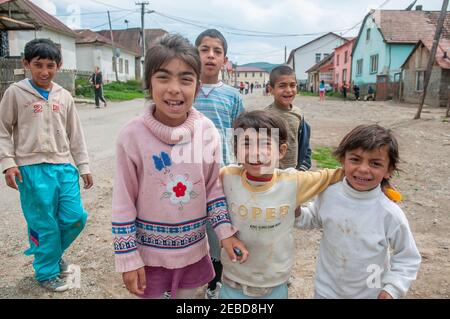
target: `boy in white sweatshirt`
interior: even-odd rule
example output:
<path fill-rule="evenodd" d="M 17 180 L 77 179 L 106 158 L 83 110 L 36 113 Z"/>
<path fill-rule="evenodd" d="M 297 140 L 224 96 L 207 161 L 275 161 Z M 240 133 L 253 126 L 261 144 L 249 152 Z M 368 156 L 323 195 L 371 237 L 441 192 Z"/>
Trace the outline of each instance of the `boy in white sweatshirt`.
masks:
<path fill-rule="evenodd" d="M 266 111 L 258 110 L 241 113 L 233 123 L 234 133 L 237 139 L 235 150 L 239 165 L 229 165 L 221 170 L 221 177 L 232 223 L 238 230 L 237 237 L 244 242 L 249 252 L 247 262 L 238 265 L 232 261 L 222 248 L 221 258 L 223 265 L 222 287 L 219 294 L 219 299 L 288 299 L 288 290 L 287 283 L 294 263 L 295 245 L 293 233 L 296 208 L 322 191 L 331 184 L 343 179 L 343 169 L 330 170 L 326 169 L 314 172 L 308 171 L 304 172 L 291 168 L 283 170 L 278 169 L 279 161 L 286 153 L 288 134 L 286 121 L 277 115 Z"/>
<path fill-rule="evenodd" d="M 86 145 L 73 98 L 68 91 L 52 81 L 62 64 L 61 52 L 55 43 L 47 39 L 34 39 L 25 45 L 23 62 L 25 67 L 30 70 L 32 78 L 13 83 L 6 91 L 0 103 L 0 162 L 7 186 L 19 190 L 22 209 L 27 223 L 30 248 L 25 253 L 34 256 L 33 266 L 36 278 L 43 287 L 53 291 L 65 291 L 70 287 L 61 276 L 68 275 L 68 265 L 62 258 L 64 252 L 77 237 L 84 227 L 87 217 L 81 201 L 79 182 L 80 174 L 86 189 L 93 185 Z M 76 168 L 71 164 L 70 155 L 72 155 Z"/>
<path fill-rule="evenodd" d="M 300 216 L 296 218 L 296 226 L 305 229 L 319 227 L 323 228 L 315 279 L 315 298 L 321 299 L 348 298 L 367 298 L 390 299 L 405 296 L 418 271 L 421 259 L 405 215 L 399 206 L 385 196 L 381 187 L 396 169 L 399 158 L 397 141 L 390 131 L 378 125 L 360 125 L 347 134 L 341 142 L 334 154 L 342 163 L 345 173 L 344 180 L 331 186 L 318 196 L 316 200 L 306 208 L 302 207 Z"/>

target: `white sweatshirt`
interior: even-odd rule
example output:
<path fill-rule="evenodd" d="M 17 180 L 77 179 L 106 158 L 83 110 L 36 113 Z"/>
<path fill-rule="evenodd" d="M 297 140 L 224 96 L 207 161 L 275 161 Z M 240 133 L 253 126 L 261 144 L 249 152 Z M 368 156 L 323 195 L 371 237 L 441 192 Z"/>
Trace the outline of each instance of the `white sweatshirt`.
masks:
<path fill-rule="evenodd" d="M 231 165 L 221 169 L 221 177 L 232 223 L 239 231 L 236 236 L 246 245 L 250 255 L 244 264 L 231 262 L 226 252 L 222 249 L 221 258 L 224 277 L 241 285 L 256 288 L 271 288 L 287 282 L 294 262 L 295 248 L 293 232 L 295 217 L 295 209 L 321 192 L 329 185 L 341 180 L 344 172 L 341 168 L 334 170 L 326 169 L 314 172 L 310 171 L 301 172 L 294 169 L 276 170 L 270 182 L 263 183 L 256 185 L 250 182 L 246 176 L 246 172 L 242 166 Z"/>
<path fill-rule="evenodd" d="M 302 207 L 301 214 L 296 220 L 296 227 L 307 229 L 318 227 L 323 227 L 323 234 L 320 245 L 320 249 L 315 278 L 315 286 L 316 294 L 325 298 L 377 298 L 380 291 L 384 290 L 395 298 L 404 297 L 412 282 L 415 279 L 421 262 L 421 258 L 403 211 L 383 194 L 380 187 L 368 192 L 359 192 L 350 187 L 346 180 L 331 186 L 317 197 L 316 201 L 307 207 Z"/>

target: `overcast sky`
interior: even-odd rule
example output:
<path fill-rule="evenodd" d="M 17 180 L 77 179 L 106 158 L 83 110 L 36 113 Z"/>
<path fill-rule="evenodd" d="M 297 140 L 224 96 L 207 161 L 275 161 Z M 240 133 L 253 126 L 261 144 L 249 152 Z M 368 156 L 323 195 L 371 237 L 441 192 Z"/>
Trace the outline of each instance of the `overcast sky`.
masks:
<path fill-rule="evenodd" d="M 160 28 L 170 32 L 182 34 L 192 42 L 201 31 L 207 28 L 216 28 L 223 32 L 229 45 L 228 56 L 234 63 L 262 62 L 284 63 L 284 48 L 287 47 L 287 55 L 293 49 L 319 36 L 331 31 L 346 37 L 357 35 L 361 21 L 371 8 L 394 9 L 404 9 L 414 0 L 261 0 L 149 0 L 146 9 L 156 11 L 145 15 L 145 28 Z M 54 15 L 71 28 L 89 28 L 95 31 L 109 28 L 108 23 L 107 11 L 110 11 L 113 29 L 125 29 L 127 25 L 124 20 L 129 20 L 128 27 L 141 27 L 140 9 L 133 0 L 79 0 L 75 2 L 71 0 L 31 0 L 48 12 Z M 423 10 L 441 10 L 442 0 L 418 0 L 416 5 L 423 5 Z"/>

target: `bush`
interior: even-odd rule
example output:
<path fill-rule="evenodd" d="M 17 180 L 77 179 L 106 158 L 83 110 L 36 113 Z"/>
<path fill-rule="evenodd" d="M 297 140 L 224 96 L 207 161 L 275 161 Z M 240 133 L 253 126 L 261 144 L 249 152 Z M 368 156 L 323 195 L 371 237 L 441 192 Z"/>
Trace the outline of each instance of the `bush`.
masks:
<path fill-rule="evenodd" d="M 109 100 L 129 100 L 137 98 L 143 98 L 145 94 L 142 87 L 143 86 L 141 81 L 133 80 L 125 82 L 113 82 L 103 85 L 103 91 L 104 97 Z M 80 97 L 89 98 L 94 98 L 94 89 L 92 84 L 86 79 L 80 79 L 75 80 L 76 90 L 76 96 Z"/>

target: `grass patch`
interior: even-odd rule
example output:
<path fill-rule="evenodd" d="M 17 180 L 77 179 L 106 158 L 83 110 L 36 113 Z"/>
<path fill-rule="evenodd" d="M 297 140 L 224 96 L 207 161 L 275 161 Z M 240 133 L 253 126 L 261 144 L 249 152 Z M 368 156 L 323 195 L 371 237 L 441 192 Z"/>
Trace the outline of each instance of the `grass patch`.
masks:
<path fill-rule="evenodd" d="M 301 91 L 297 93 L 299 94 L 297 95 L 304 96 L 319 96 L 319 94 L 317 93 L 313 93 L 309 91 Z"/>
<path fill-rule="evenodd" d="M 325 97 L 333 97 L 340 98 L 344 99 L 343 94 L 340 92 L 326 92 Z M 303 96 L 314 96 L 318 97 L 320 95 L 317 93 L 312 93 L 309 91 L 302 91 L 298 92 L 298 95 Z"/>
<path fill-rule="evenodd" d="M 332 154 L 333 150 L 332 148 L 328 147 L 321 147 L 314 150 L 313 149 L 312 155 L 312 159 L 315 160 L 318 168 L 334 168 L 339 167 L 341 166 L 340 162 L 335 159 Z"/>
<path fill-rule="evenodd" d="M 115 101 L 123 101 L 130 100 L 138 98 L 144 98 L 145 94 L 142 89 L 142 82 L 133 80 L 125 82 L 114 82 L 103 85 L 103 93 L 104 97 L 108 100 Z M 76 84 L 76 96 L 82 98 L 94 98 L 94 89 L 90 83 L 85 79 L 76 79 L 75 86 Z"/>

